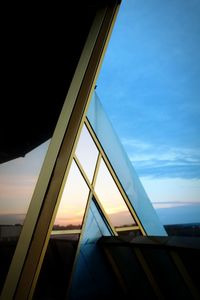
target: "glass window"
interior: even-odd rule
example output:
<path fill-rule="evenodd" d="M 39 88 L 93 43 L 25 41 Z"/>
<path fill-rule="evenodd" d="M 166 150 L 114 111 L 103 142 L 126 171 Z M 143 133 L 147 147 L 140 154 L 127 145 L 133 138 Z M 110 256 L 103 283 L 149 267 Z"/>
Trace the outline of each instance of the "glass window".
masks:
<path fill-rule="evenodd" d="M 91 183 L 93 176 L 95 167 L 98 155 L 98 150 L 88 130 L 84 124 L 76 150 L 76 155 L 80 162 L 87 176 Z"/>
<path fill-rule="evenodd" d="M 21 157 L 7 162 L 0 165 L 0 226 L 23 225 L 25 217 L 39 174 L 42 164 L 49 144 L 49 140 L 29 153 L 25 157 Z"/>
<path fill-rule="evenodd" d="M 96 182 L 95 187 L 95 191 L 105 211 L 108 215 L 114 227 L 119 227 L 130 226 L 135 224 L 135 222 L 128 209 L 126 204 L 113 179 L 104 161 L 102 160 L 101 160 Z"/>
<path fill-rule="evenodd" d="M 1 290 L 11 262 L 26 215 L 40 171 L 41 167 L 49 145 L 49 140 L 27 154 L 23 157 L 11 160 L 0 165 L 0 267 L 0 292 Z"/>
<path fill-rule="evenodd" d="M 56 217 L 53 230 L 81 229 L 81 227 L 83 218 L 88 197 L 89 193 L 89 189 L 85 181 L 79 171 L 77 166 L 73 160 L 70 170 L 63 192 L 61 200 Z"/>
<path fill-rule="evenodd" d="M 77 230 L 81 229 L 87 201 L 89 193 L 89 189 L 78 168 L 75 162 L 73 160 L 64 188 L 51 235 L 45 255 L 40 273 L 35 290 L 33 299 L 65 299 L 68 284 L 70 279 L 79 239 L 80 234 Z"/>

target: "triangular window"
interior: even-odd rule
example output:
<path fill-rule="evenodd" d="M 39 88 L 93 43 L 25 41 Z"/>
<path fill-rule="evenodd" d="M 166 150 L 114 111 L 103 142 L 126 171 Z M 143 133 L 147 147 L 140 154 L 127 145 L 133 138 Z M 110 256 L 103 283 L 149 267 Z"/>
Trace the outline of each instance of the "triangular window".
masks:
<path fill-rule="evenodd" d="M 140 224 L 138 224 L 134 217 L 135 213 L 129 202 L 127 197 L 124 192 L 122 193 L 123 189 L 104 151 L 87 119 L 86 119 L 84 124 L 76 147 L 74 156 L 67 180 L 63 189 L 61 198 L 54 224 L 52 235 L 70 235 L 80 233 L 80 229 L 82 228 L 82 222 L 86 207 L 87 202 L 94 198 L 101 213 L 109 225 L 114 236 L 134 231 L 138 233 L 138 229 L 140 232 Z"/>
<path fill-rule="evenodd" d="M 82 270 L 90 276 L 90 272 L 93 268 L 90 258 L 90 254 L 93 253 L 95 261 L 98 266 L 103 266 L 98 252 L 95 251 L 96 243 L 99 238 L 104 235 L 114 235 L 124 237 L 130 239 L 135 236 L 147 234 L 143 226 L 152 226 L 152 222 L 149 222 L 149 216 L 155 220 L 154 212 L 148 201 L 149 201 L 139 181 L 135 175 L 131 173 L 132 169 L 129 166 L 120 145 L 117 141 L 108 122 L 104 116 L 98 101 L 91 104 L 90 108 L 89 117 L 85 117 L 76 139 L 72 155 L 71 166 L 67 169 L 59 195 L 56 208 L 54 212 L 54 223 L 51 230 L 51 235 L 38 280 L 36 290 L 36 295 L 42 290 L 45 282 L 52 282 L 53 290 L 65 291 L 66 284 L 69 284 L 71 277 L 71 291 L 77 291 L 77 287 L 82 281 Z M 106 144 L 102 142 L 102 137 L 106 139 Z M 159 227 L 154 221 L 155 226 L 159 231 Z M 106 137 L 104 133 L 109 133 Z M 148 209 L 144 212 L 144 207 Z"/>

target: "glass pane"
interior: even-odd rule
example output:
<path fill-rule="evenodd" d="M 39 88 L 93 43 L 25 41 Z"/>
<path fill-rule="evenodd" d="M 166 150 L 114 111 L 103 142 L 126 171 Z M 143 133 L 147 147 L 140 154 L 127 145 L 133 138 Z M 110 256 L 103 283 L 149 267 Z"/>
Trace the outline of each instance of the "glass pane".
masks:
<path fill-rule="evenodd" d="M 76 155 L 80 162 L 87 176 L 91 183 L 93 176 L 95 167 L 98 155 L 98 150 L 88 130 L 84 124 L 76 150 Z"/>
<path fill-rule="evenodd" d="M 85 209 L 89 192 L 89 189 L 78 169 L 75 162 L 73 160 L 70 170 L 65 187 L 64 188 L 61 200 L 55 221 L 53 230 L 80 229 L 82 222 Z"/>
<path fill-rule="evenodd" d="M 95 187 L 95 191 L 105 211 L 108 215 L 113 225 L 113 226 L 117 227 L 130 226 L 134 224 L 135 224 L 135 222 L 128 209 L 112 177 L 103 160 L 101 160 L 100 166 L 99 170 Z"/>
<path fill-rule="evenodd" d="M 16 247 L 17 243 L 31 199 L 39 174 L 39 173 L 49 144 L 49 140 L 24 156 L 4 163 L 0 165 L 0 267 L 0 292 L 1 290 L 13 255 Z"/>
<path fill-rule="evenodd" d="M 90 104 L 87 116 L 93 129 L 105 152 L 122 185 L 123 189 L 125 190 L 130 202 L 141 222 L 146 232 L 150 235 L 156 235 L 165 236 L 166 232 L 160 221 L 156 212 L 153 207 L 151 202 L 147 194 L 144 189 L 131 161 L 128 156 L 115 131 L 104 109 L 96 92 L 94 92 L 93 98 Z"/>
<path fill-rule="evenodd" d="M 54 224 L 53 229 L 48 245 L 38 280 L 33 299 L 65 299 L 67 288 L 71 275 L 74 260 L 80 234 L 73 231 L 81 228 L 84 214 L 89 193 L 89 189 L 84 180 L 75 162 L 73 160 L 70 170 L 62 195 L 60 203 Z M 71 232 L 66 233 L 64 230 L 71 230 Z"/>

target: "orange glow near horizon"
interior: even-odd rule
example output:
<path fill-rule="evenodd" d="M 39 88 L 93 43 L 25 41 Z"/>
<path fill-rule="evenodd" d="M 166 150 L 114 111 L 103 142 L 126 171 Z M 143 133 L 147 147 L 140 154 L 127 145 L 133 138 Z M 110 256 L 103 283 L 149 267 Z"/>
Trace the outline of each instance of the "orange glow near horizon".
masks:
<path fill-rule="evenodd" d="M 95 190 L 100 201 L 105 211 L 108 215 L 110 219 L 114 226 L 125 226 L 130 225 L 128 226 L 135 224 L 134 220 L 129 211 L 111 175 L 106 166 L 105 162 L 102 159 L 101 161 L 99 170 L 95 187 Z"/>
<path fill-rule="evenodd" d="M 45 154 L 47 150 L 48 143 L 45 143 L 30 153 L 24 158 L 17 159 L 2 165 L 0 175 L 1 180 L 0 187 L 1 194 L 0 197 L 0 224 L 14 224 L 18 223 L 23 224 L 31 197 L 34 189 Z M 54 225 L 67 227 L 68 226 L 81 226 L 89 193 L 89 189 L 75 162 L 73 160 L 70 170 L 63 192 Z M 111 221 L 114 226 L 132 225 L 134 221 L 103 160 L 102 159 L 100 166 L 95 189 L 98 196 L 105 211 L 108 215 Z M 96 163 L 99 152 L 85 125 L 84 125 L 76 151 L 76 155 L 91 183 Z"/>
<path fill-rule="evenodd" d="M 54 225 L 65 226 L 73 225 L 76 226 L 81 224 L 85 210 L 86 205 L 89 193 L 89 190 L 87 186 L 74 161 L 73 160 L 70 170 L 63 192 Z"/>

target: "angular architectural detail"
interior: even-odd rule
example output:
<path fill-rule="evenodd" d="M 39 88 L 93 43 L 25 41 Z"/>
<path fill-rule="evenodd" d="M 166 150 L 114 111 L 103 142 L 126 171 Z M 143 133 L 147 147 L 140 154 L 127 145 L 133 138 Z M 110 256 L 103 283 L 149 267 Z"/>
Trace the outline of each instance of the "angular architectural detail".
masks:
<path fill-rule="evenodd" d="M 0 152 L 0 163 L 23 156 L 43 142 L 51 138 L 30 202 L 23 224 L 15 223 L 8 227 L 1 223 L 0 252 L 0 296 L 2 300 L 87 299 L 133 299 L 138 292 L 140 299 L 170 298 L 183 299 L 200 299 L 199 290 L 199 241 L 179 241 L 170 240 L 157 215 L 104 111 L 96 93 L 92 96 L 98 75 L 120 5 L 121 0 L 81 1 L 80 6 L 53 4 L 40 8 L 31 6 L 29 11 L 33 13 L 33 18 L 26 14 L 17 2 L 18 13 L 14 6 L 12 15 L 10 5 L 5 19 L 11 26 L 10 35 L 6 32 L 3 44 L 7 46 L 7 58 L 3 56 L 5 63 L 5 74 L 9 73 L 4 86 L 8 99 L 2 102 L 7 105 L 1 107 L 4 132 Z M 17 212 L 12 203 L 5 198 L 12 211 L 14 217 Z M 30 46 L 27 42 L 27 31 L 30 35 Z M 19 77 L 19 69 L 24 70 Z M 18 51 L 14 46 L 17 42 Z"/>
<path fill-rule="evenodd" d="M 63 188 L 74 156 L 74 152 L 90 101 L 91 97 L 117 14 L 121 2 L 117 0 L 94 1 L 84 1 L 74 6 L 67 3 L 41 6 L 27 7 L 28 17 L 19 5 L 5 10 L 5 20 L 9 22 L 9 31 L 4 34 L 5 57 L 4 71 L 9 76 L 4 76 L 5 82 L 5 90 L 12 93 L 6 93 L 8 98 L 3 102 L 1 108 L 2 114 L 3 136 L 0 154 L 2 162 L 24 155 L 37 146 L 51 137 L 51 141 L 35 187 L 18 242 L 13 245 L 14 256 L 10 255 L 5 264 L 5 271 L 1 279 L 1 299 L 15 299 L 24 300 L 33 298 L 38 280 L 47 250 L 47 246 L 50 245 L 50 252 L 54 251 L 56 246 L 63 253 L 63 248 L 60 241 L 49 241 Z M 20 69 L 25 71 L 18 74 L 20 61 Z M 13 47 L 16 41 L 18 41 L 18 47 Z M 48 258 L 47 262 L 51 262 L 51 254 Z M 6 254 L 0 256 L 3 261 Z M 27 30 L 30 34 L 27 41 Z M 62 259 L 66 259 L 65 255 L 61 255 Z M 55 284 L 55 299 L 57 299 Z M 45 299 L 45 296 L 41 295 L 41 299 Z M 47 298 L 52 298 L 50 293 Z M 26 47 L 26 54 L 23 52 Z M 28 100 L 29 105 L 25 106 Z"/>
<path fill-rule="evenodd" d="M 60 202 L 54 224 L 53 230 L 53 234 L 56 235 L 60 232 L 63 234 L 73 229 L 80 233 L 87 221 L 87 211 L 90 210 L 91 201 L 96 202 L 96 207 L 99 211 L 103 221 L 109 227 L 111 235 L 126 235 L 133 236 L 151 234 L 150 229 L 148 233 L 140 219 L 140 215 L 136 212 L 133 204 L 134 198 L 131 202 L 124 188 L 121 183 L 124 179 L 119 177 L 112 165 L 110 157 L 105 151 L 103 147 L 91 125 L 89 117 L 86 117 L 84 123 L 74 155 L 70 171 L 68 176 L 63 183 L 60 196 Z M 164 235 L 166 231 L 161 232 L 162 226 L 155 214 L 150 218 L 154 218 L 155 226 L 157 230 L 157 235 Z M 139 181 L 135 173 L 135 178 L 129 178 L 130 184 L 132 184 L 137 192 L 137 185 Z M 149 200 L 142 189 L 143 194 L 138 195 L 138 201 Z M 115 148 L 115 154 L 122 148 L 119 140 Z M 95 93 L 91 106 L 93 108 L 94 102 L 98 101 Z M 154 209 L 150 205 L 151 209 L 148 210 L 148 214 L 154 214 Z M 97 239 L 98 236 L 93 235 L 93 239 Z M 110 127 L 108 127 L 108 132 L 112 132 Z M 102 114 L 104 110 L 97 112 Z M 119 162 L 123 158 L 119 157 Z M 98 127 L 101 132 L 100 127 L 98 123 Z M 133 181 L 137 179 L 136 183 Z M 125 158 L 128 160 L 124 153 Z M 89 110 L 89 116 L 91 113 Z M 126 168 L 124 171 L 127 172 Z M 114 131 L 112 133 L 114 136 Z"/>
<path fill-rule="evenodd" d="M 117 136 L 114 131 L 110 122 L 105 113 L 96 93 L 95 93 L 92 101 L 89 108 L 88 115 L 88 119 L 109 160 L 128 198 L 144 229 L 147 235 L 154 235 L 163 236 L 167 235 L 164 228 L 160 222 L 158 217 L 143 187 L 132 165 Z"/>
<path fill-rule="evenodd" d="M 102 299 L 109 295 L 110 292 L 113 297 L 113 292 L 112 285 L 116 291 L 116 286 L 114 287 L 113 277 L 103 260 L 101 252 L 97 245 L 98 240 L 104 236 L 120 236 L 126 240 L 130 240 L 136 236 L 152 235 L 163 236 L 167 235 L 156 214 L 131 164 L 104 111 L 96 93 L 95 92 L 76 149 L 72 166 L 73 170 L 77 166 L 89 189 L 89 194 L 83 221 L 79 223 L 80 235 L 68 293 L 68 299 Z M 63 194 L 61 202 L 65 201 L 69 204 L 72 199 L 70 195 L 66 193 L 63 201 Z M 65 230 L 56 233 L 55 229 L 52 234 L 68 234 L 73 233 L 73 230 Z M 76 174 L 74 178 L 77 183 L 77 178 L 81 175 Z M 73 176 L 69 176 L 67 181 Z M 60 207 L 57 211 L 59 215 Z M 76 212 L 73 217 L 76 218 Z"/>
<path fill-rule="evenodd" d="M 80 243 L 74 267 L 74 272 L 72 273 L 71 284 L 69 291 L 68 298 L 72 300 L 83 299 L 105 299 L 108 295 L 108 291 L 114 291 L 114 285 L 112 276 L 110 275 L 108 266 L 105 264 L 99 248 L 97 245 L 97 240 L 103 236 L 111 236 L 112 232 L 110 231 L 109 227 L 103 219 L 94 201 L 92 199 L 85 224 L 85 227 L 83 231 L 81 236 Z M 104 289 L 101 289 L 103 285 Z"/>
<path fill-rule="evenodd" d="M 61 188 L 59 204 L 44 261 L 36 288 L 35 299 L 39 299 L 50 296 L 43 293 L 45 283 L 52 281 L 52 290 L 50 294 L 56 294 L 56 290 L 65 291 L 64 286 L 60 285 L 64 277 L 69 278 L 65 283 L 67 287 L 68 299 L 102 299 L 109 295 L 113 297 L 113 289 L 118 295 L 118 289 L 123 292 L 123 287 L 117 285 L 107 265 L 97 244 L 99 238 L 107 236 L 118 236 L 125 240 L 131 240 L 135 237 L 148 235 L 165 236 L 166 234 L 131 164 L 104 111 L 95 92 L 88 113 L 84 120 L 82 128 L 74 153 L 70 169 L 66 175 Z M 58 266 L 53 267 L 52 254 L 53 248 L 57 248 L 56 253 L 62 253 L 60 259 L 69 267 L 68 274 Z M 52 274 L 45 270 L 53 268 Z M 70 255 L 72 261 L 67 260 Z"/>

